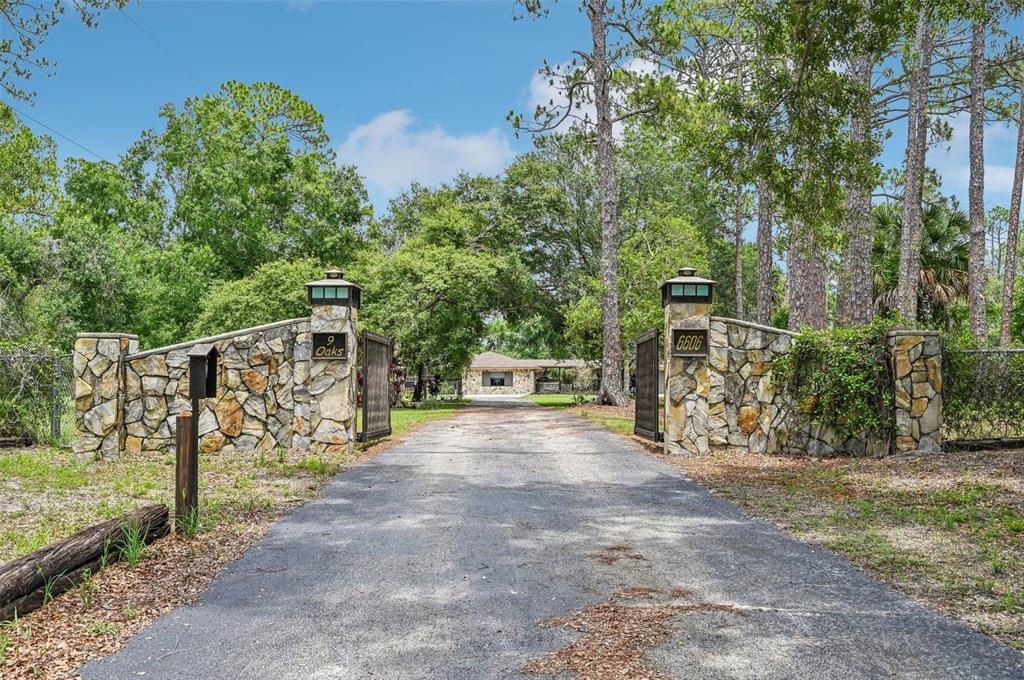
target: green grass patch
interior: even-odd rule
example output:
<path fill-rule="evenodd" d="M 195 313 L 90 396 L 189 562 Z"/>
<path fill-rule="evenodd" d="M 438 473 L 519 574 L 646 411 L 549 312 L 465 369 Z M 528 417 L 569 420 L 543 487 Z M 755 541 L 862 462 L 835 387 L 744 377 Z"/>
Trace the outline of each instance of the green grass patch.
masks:
<path fill-rule="evenodd" d="M 583 411 L 580 415 L 597 424 L 611 431 L 622 434 L 633 434 L 634 426 L 634 421 L 630 419 L 591 413 Z"/>
<path fill-rule="evenodd" d="M 50 449 L 35 450 L 9 453 L 0 453 L 0 478 L 11 479 L 18 479 L 24 488 L 56 490 L 68 490 L 80 488 L 89 484 L 88 466 L 84 463 L 71 458 L 69 454 Z"/>
<path fill-rule="evenodd" d="M 83 630 L 89 634 L 95 636 L 109 636 L 116 635 L 119 629 L 117 625 L 113 623 L 104 621 L 98 621 L 86 625 Z"/>
<path fill-rule="evenodd" d="M 543 407 L 549 407 L 553 409 L 567 409 L 570 407 L 580 406 L 578 398 L 573 394 L 528 394 L 522 398 L 535 403 L 539 403 Z M 586 397 L 588 401 L 592 401 L 595 397 Z"/>
<path fill-rule="evenodd" d="M 393 408 L 391 412 L 392 436 L 401 436 L 412 428 L 421 424 L 450 417 L 469 402 L 425 402 L 413 408 Z"/>

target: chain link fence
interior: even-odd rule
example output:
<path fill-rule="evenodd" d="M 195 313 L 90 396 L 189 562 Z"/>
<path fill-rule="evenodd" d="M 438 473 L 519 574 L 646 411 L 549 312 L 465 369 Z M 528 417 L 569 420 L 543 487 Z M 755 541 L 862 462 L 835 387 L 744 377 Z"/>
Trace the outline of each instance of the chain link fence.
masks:
<path fill-rule="evenodd" d="M 57 446 L 70 446 L 73 437 L 74 423 L 74 394 L 72 354 L 54 355 L 29 351 L 17 352 L 0 352 L 0 446 L 23 446 L 37 444 Z"/>
<path fill-rule="evenodd" d="M 943 378 L 943 441 L 951 443 L 1000 445 L 1016 440 L 1024 440 L 1024 350 L 1008 350 L 992 349 L 970 350 L 947 348 L 944 353 Z"/>

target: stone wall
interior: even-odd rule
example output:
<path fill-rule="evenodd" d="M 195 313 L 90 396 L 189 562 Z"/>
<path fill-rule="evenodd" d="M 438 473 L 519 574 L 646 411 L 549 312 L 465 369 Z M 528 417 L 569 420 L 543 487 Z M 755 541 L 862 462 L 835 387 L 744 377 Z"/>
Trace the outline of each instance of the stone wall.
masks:
<path fill-rule="evenodd" d="M 350 450 L 355 439 L 355 377 L 352 367 L 358 359 L 354 309 L 341 306 L 316 306 L 311 318 L 293 319 L 141 352 L 135 336 L 83 334 L 76 339 L 74 360 L 76 408 L 75 450 L 109 457 L 123 451 L 129 454 L 173 452 L 175 445 L 175 423 L 177 414 L 189 411 L 188 351 L 196 344 L 213 343 L 219 352 L 217 396 L 203 400 L 198 417 L 201 451 L 266 450 L 279 447 L 329 451 Z M 312 332 L 347 332 L 348 360 L 312 360 Z"/>
<path fill-rule="evenodd" d="M 792 453 L 814 455 L 879 455 L 910 451 L 931 452 L 940 450 L 939 434 L 942 416 L 941 383 L 941 350 L 939 334 L 921 331 L 897 331 L 887 337 L 894 369 L 895 443 L 872 436 L 841 437 L 833 428 L 797 426 L 790 401 L 772 382 L 772 362 L 789 351 L 796 333 L 738 320 L 706 316 L 709 331 L 707 359 L 672 357 L 667 353 L 669 375 L 666 408 L 666 450 L 671 453 L 699 454 L 718 448 L 740 448 L 758 453 Z M 671 327 L 699 328 L 701 308 L 691 316 L 689 310 L 704 305 L 667 306 L 666 337 L 671 337 Z"/>
<path fill-rule="evenodd" d="M 796 424 L 789 398 L 777 391 L 772 379 L 772 365 L 775 359 L 789 352 L 795 332 L 727 318 L 711 317 L 708 355 L 710 391 L 708 422 L 709 443 L 713 447 L 741 447 L 756 453 L 777 453 L 782 452 L 823 456 L 839 454 L 884 454 L 887 442 L 864 434 L 846 438 L 829 426 L 801 427 Z"/>
<path fill-rule="evenodd" d="M 295 428 L 295 386 L 304 384 L 308 366 L 308 349 L 296 356 L 297 345 L 309 343 L 309 319 L 297 319 L 129 355 L 126 359 L 124 420 L 125 426 L 124 450 L 130 454 L 174 451 L 175 419 L 178 413 L 190 411 L 188 371 L 188 351 L 197 343 L 213 343 L 220 354 L 217 397 L 203 400 L 198 422 L 201 451 L 261 450 L 292 446 L 295 434 L 308 434 L 308 424 Z"/>
<path fill-rule="evenodd" d="M 707 427 L 710 447 L 740 447 L 759 453 L 781 451 L 791 442 L 790 409 L 782 396 L 777 394 L 772 381 L 771 367 L 775 357 L 789 351 L 794 333 L 783 330 L 715 317 L 710 320 L 708 362 L 709 388 Z"/>
<path fill-rule="evenodd" d="M 464 395 L 506 395 L 529 394 L 534 393 L 536 371 L 532 369 L 469 369 L 463 376 L 462 386 Z M 500 372 L 511 373 L 513 377 L 513 384 L 500 387 L 484 386 L 483 381 L 483 373 Z"/>
<path fill-rule="evenodd" d="M 941 338 L 937 332 L 921 331 L 895 331 L 888 336 L 888 344 L 893 361 L 895 424 L 895 448 L 897 452 L 922 452 L 929 453 L 941 451 L 941 429 L 943 416 L 942 373 L 942 347 Z"/>
<path fill-rule="evenodd" d="M 94 453 L 99 456 L 109 457 L 117 454 L 124 444 L 123 412 L 124 395 L 122 390 L 125 358 L 138 349 L 138 338 L 133 335 L 121 334 L 83 333 L 77 337 L 73 354 L 74 390 L 76 413 L 76 434 L 72 449 L 77 453 Z"/>

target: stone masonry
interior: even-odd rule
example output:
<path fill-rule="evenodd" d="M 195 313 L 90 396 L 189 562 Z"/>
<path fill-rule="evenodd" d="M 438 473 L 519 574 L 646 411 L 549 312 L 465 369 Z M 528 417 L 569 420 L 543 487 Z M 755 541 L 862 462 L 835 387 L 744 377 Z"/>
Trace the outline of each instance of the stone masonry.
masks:
<path fill-rule="evenodd" d="M 94 452 L 99 456 L 108 457 L 116 455 L 124 444 L 123 417 L 124 393 L 122 387 L 125 361 L 126 357 L 138 349 L 138 340 L 137 336 L 124 334 L 84 333 L 77 337 L 73 355 L 73 369 L 76 377 L 74 391 L 76 411 L 76 435 L 72 449 L 77 453 Z"/>
<path fill-rule="evenodd" d="M 309 448 L 315 452 L 352 452 L 355 440 L 356 384 L 357 339 L 355 330 L 356 308 L 344 306 L 314 306 L 310 322 L 310 331 L 316 333 L 346 333 L 348 357 L 345 361 L 319 360 L 309 356 L 312 340 L 304 338 L 296 347 L 309 371 L 296 389 L 296 440 L 293 445 L 297 448 Z"/>
<path fill-rule="evenodd" d="M 939 452 L 941 448 L 941 429 L 943 416 L 942 375 L 942 347 L 940 334 L 933 331 L 895 331 L 888 336 L 888 344 L 893 363 L 895 423 L 895 450 L 900 453 L 917 451 L 926 453 Z"/>
<path fill-rule="evenodd" d="M 188 391 L 188 352 L 194 344 L 213 343 L 220 354 L 217 397 L 203 400 L 198 417 L 200 451 L 265 450 L 281 447 L 327 452 L 352 449 L 355 438 L 355 375 L 352 367 L 356 360 L 355 311 L 347 307 L 316 306 L 310 318 L 294 319 L 141 352 L 135 336 L 104 334 L 81 334 L 76 340 L 74 359 L 76 410 L 75 451 L 109 457 L 119 454 L 166 453 L 174 451 L 176 415 L 191 410 Z M 347 332 L 348 360 L 316 360 L 311 357 L 313 332 Z"/>
<path fill-rule="evenodd" d="M 772 366 L 775 359 L 789 352 L 796 333 L 740 320 L 712 317 L 710 321 L 709 354 L 710 397 L 709 401 L 708 434 L 711 447 L 739 447 L 758 453 L 794 453 L 823 456 L 840 454 L 863 455 L 884 455 L 887 442 L 866 434 L 845 438 L 829 426 L 802 427 L 797 425 L 789 399 L 777 390 L 772 380 Z"/>
<path fill-rule="evenodd" d="M 666 392 L 665 452 L 694 455 L 717 449 L 738 448 L 758 453 L 793 453 L 822 456 L 833 455 L 883 455 L 912 452 L 927 453 L 941 451 L 942 394 L 941 339 L 937 333 L 926 331 L 894 331 L 887 338 L 894 374 L 894 442 L 865 435 L 846 438 L 827 426 L 809 428 L 797 425 L 790 400 L 777 390 L 772 381 L 772 363 L 790 350 L 795 333 L 739 320 L 707 316 L 708 304 L 667 304 L 665 338 L 671 337 L 671 328 L 701 328 L 704 322 L 709 331 L 708 357 L 672 357 L 666 344 L 667 387 Z"/>
<path fill-rule="evenodd" d="M 709 329 L 711 303 L 670 303 L 665 307 L 664 352 L 664 363 L 666 369 L 665 410 L 665 447 L 668 454 L 706 454 L 709 450 L 709 442 L 707 422 L 709 411 L 710 385 L 707 357 L 681 357 L 672 355 L 669 340 L 672 336 L 672 329 Z"/>
<path fill-rule="evenodd" d="M 533 393 L 535 389 L 536 371 L 532 369 L 510 369 L 506 370 L 496 369 L 469 369 L 465 374 L 462 387 L 464 395 L 504 395 L 527 394 Z M 512 374 L 513 379 L 511 384 L 500 387 L 496 387 L 483 384 L 483 374 L 492 372 Z"/>

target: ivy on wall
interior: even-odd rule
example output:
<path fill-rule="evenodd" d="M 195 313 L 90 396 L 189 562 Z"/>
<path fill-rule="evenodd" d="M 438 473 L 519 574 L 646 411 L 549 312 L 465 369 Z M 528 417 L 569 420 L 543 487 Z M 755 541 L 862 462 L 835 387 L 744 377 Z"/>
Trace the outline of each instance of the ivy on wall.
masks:
<path fill-rule="evenodd" d="M 879 320 L 868 326 L 803 332 L 795 338 L 790 352 L 776 360 L 773 367 L 773 375 L 779 389 L 792 400 L 794 413 L 801 425 L 830 427 L 844 437 L 862 436 L 866 433 L 886 437 L 892 430 L 892 380 L 886 336 L 893 323 Z"/>

